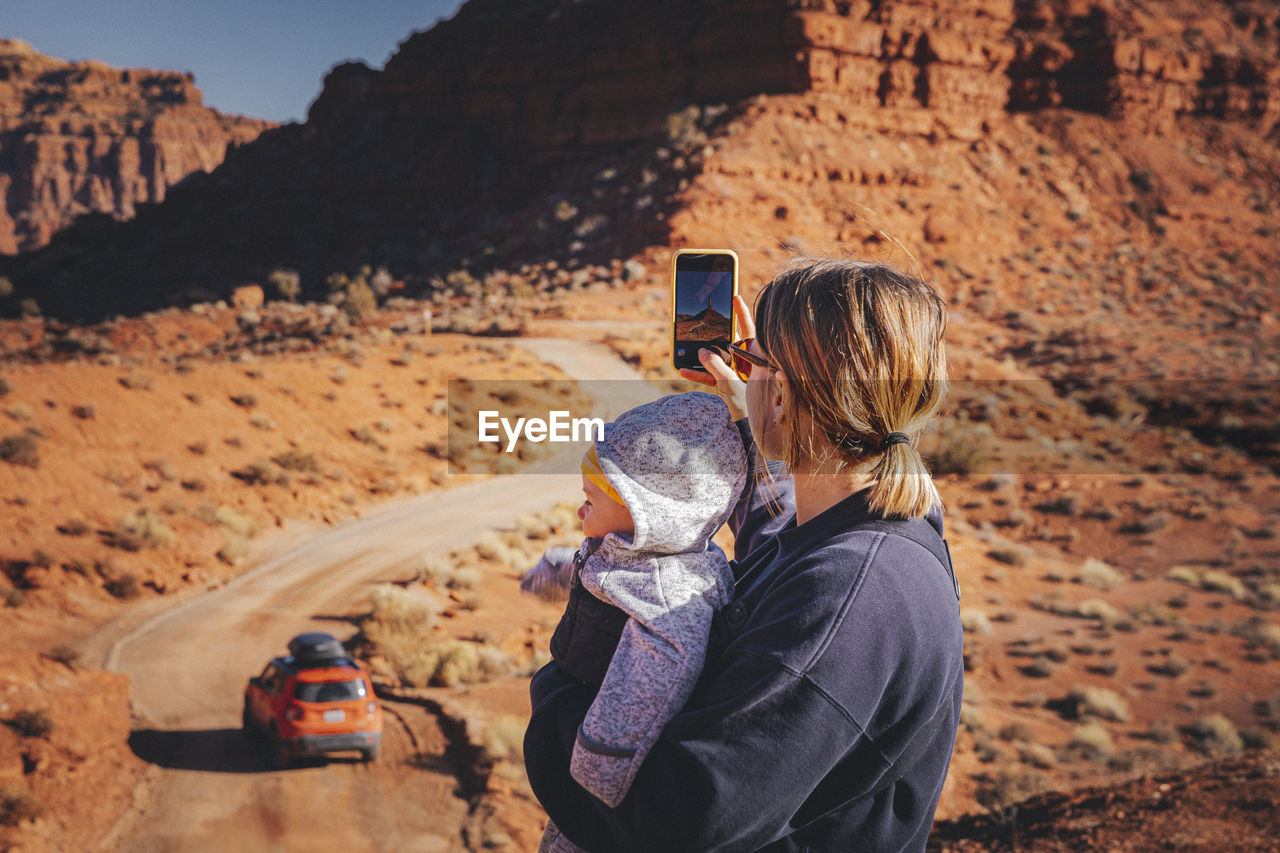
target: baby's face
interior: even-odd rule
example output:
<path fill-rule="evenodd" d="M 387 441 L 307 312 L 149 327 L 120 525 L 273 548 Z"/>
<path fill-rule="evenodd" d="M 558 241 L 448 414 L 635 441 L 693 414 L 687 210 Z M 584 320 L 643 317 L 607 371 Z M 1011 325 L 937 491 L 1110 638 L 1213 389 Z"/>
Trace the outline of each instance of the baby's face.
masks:
<path fill-rule="evenodd" d="M 634 522 L 626 506 L 613 500 L 584 475 L 582 479 L 582 488 L 587 498 L 578 510 L 578 516 L 582 524 L 584 535 L 589 538 L 603 538 L 607 533 L 634 534 Z"/>

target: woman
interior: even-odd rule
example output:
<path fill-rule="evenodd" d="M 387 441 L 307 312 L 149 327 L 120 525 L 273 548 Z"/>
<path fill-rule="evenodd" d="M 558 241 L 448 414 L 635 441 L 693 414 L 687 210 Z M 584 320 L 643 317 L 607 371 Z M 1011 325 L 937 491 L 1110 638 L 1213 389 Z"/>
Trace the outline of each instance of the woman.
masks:
<path fill-rule="evenodd" d="M 944 302 L 928 284 L 884 266 L 820 260 L 786 268 L 759 293 L 754 324 L 741 298 L 734 303 L 739 326 L 748 337 L 731 348 L 732 367 L 714 352 L 699 355 L 707 373 L 685 372 L 721 395 L 738 421 L 749 456 L 784 462 L 790 477 L 752 477 L 730 523 L 735 535 L 735 599 L 718 615 L 703 673 L 694 694 L 646 757 L 625 800 L 609 809 L 572 781 L 568 762 L 593 690 L 549 664 L 531 682 L 532 716 L 525 742 L 526 765 L 533 790 L 567 839 L 596 851 L 749 850 L 923 850 L 954 746 L 964 682 L 958 592 L 941 532 L 940 500 L 914 442 L 936 414 L 945 391 Z"/>

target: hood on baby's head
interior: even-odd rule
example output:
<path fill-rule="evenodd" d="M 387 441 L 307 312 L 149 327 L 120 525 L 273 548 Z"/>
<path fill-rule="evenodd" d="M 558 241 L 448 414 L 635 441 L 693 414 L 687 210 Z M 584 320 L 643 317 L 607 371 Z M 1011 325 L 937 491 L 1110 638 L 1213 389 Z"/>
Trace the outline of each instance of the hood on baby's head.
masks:
<path fill-rule="evenodd" d="M 635 550 L 678 553 L 705 548 L 706 541 L 724 524 L 744 486 L 747 466 L 742 440 L 725 403 L 717 396 L 702 391 L 669 395 L 629 410 L 604 427 L 604 438 L 596 443 L 597 456 L 604 473 L 625 502 L 636 525 L 632 545 Z"/>

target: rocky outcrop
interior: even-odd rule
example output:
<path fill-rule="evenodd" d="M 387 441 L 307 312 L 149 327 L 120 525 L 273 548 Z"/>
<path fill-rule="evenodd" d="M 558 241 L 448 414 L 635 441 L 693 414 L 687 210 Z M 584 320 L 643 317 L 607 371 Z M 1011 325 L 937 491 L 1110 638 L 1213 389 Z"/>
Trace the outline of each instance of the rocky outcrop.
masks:
<path fill-rule="evenodd" d="M 420 292 L 432 279 L 469 265 L 485 268 L 569 257 L 600 264 L 668 241 L 681 193 L 699 174 L 712 142 L 761 100 L 800 96 L 833 133 L 857 124 L 910 140 L 979 142 L 1018 115 L 1069 110 L 1125 120 L 1128 133 L 1148 134 L 1186 117 L 1244 121 L 1264 138 L 1273 133 L 1280 109 L 1279 13 L 1273 3 L 1240 0 L 1228 9 L 1207 0 L 667 0 L 470 0 L 454 18 L 407 39 L 382 71 L 351 62 L 333 69 L 305 124 L 279 128 L 231 152 L 215 173 L 193 175 L 135 221 L 114 224 L 88 217 L 36 256 L 0 266 L 16 287 L 0 314 L 15 314 L 33 301 L 46 313 L 85 318 L 225 295 L 238 285 L 263 279 L 277 266 L 299 271 L 304 294 L 323 299 L 327 275 L 383 265 Z M 769 168 L 804 173 L 807 140 L 798 139 Z M 854 174 L 848 163 L 831 165 L 827 173 Z M 101 289 L 105 269 L 122 288 Z M 936 240 L 945 216 L 936 214 L 930 232 Z"/>
<path fill-rule="evenodd" d="M 76 217 L 88 212 L 106 213 L 117 219 L 133 218 L 138 204 L 164 201 L 168 189 L 196 170 L 211 171 L 223 161 L 228 146 L 249 143 L 271 123 L 223 114 L 205 106 L 190 73 L 112 68 L 95 61 L 67 62 L 42 55 L 18 40 L 0 40 L 0 253 L 13 254 L 41 247 Z"/>

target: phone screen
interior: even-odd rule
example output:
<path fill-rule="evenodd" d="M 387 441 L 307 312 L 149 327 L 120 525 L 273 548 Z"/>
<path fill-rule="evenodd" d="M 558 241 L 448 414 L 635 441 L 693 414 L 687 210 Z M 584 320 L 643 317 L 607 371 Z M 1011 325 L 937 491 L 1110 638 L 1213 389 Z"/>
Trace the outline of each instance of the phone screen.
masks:
<path fill-rule="evenodd" d="M 728 250 L 682 250 L 673 258 L 673 336 L 672 363 L 677 370 L 684 367 L 702 370 L 697 354 L 700 348 L 727 349 L 733 334 L 733 297 L 736 293 L 737 255 Z"/>

